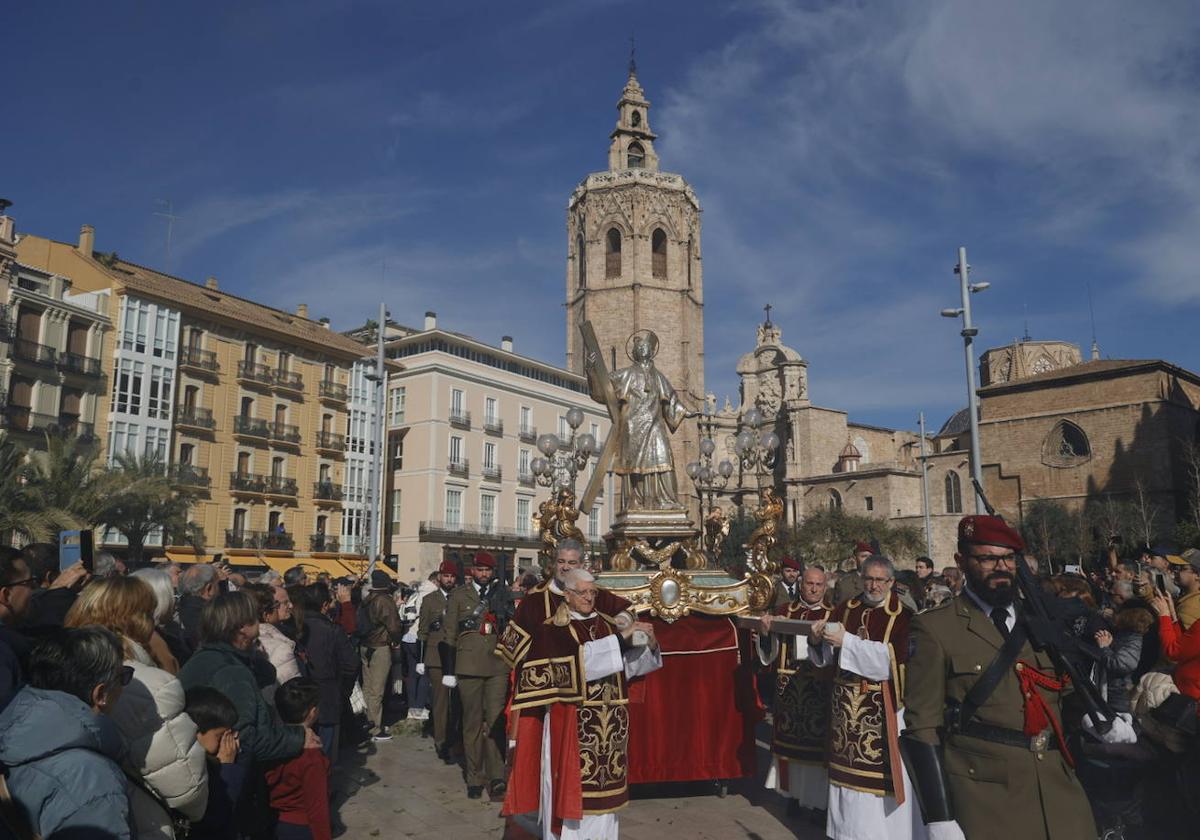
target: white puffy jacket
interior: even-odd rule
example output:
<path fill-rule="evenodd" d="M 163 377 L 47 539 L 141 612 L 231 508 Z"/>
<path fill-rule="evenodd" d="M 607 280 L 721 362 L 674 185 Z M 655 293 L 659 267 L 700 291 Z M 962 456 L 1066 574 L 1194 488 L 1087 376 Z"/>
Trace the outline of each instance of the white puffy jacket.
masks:
<path fill-rule="evenodd" d="M 134 668 L 134 676 L 108 714 L 121 732 L 129 748 L 127 764 L 161 800 L 194 822 L 202 817 L 207 805 L 208 783 L 205 751 L 196 739 L 197 727 L 185 711 L 185 691 L 177 678 L 154 665 L 147 651 L 132 641 L 126 640 L 134 656 L 123 663 Z M 130 798 L 135 838 L 174 838 L 170 817 L 146 792 L 132 784 Z"/>
<path fill-rule="evenodd" d="M 276 670 L 276 682 L 262 690 L 269 702 L 273 702 L 276 688 L 290 680 L 301 675 L 300 665 L 295 655 L 295 643 L 276 627 L 263 621 L 259 626 L 259 642 L 263 652 Z"/>

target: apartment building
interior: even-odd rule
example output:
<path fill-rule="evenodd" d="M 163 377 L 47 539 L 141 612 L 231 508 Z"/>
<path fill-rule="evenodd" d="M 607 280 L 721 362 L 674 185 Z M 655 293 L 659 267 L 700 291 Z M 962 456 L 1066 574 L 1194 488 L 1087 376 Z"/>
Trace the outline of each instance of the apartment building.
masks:
<path fill-rule="evenodd" d="M 436 313 L 429 312 L 421 330 L 388 323 L 385 335 L 387 357 L 402 362 L 403 369 L 390 373 L 385 407 L 388 436 L 384 529 L 385 543 L 397 557 L 400 576 L 407 579 L 426 575 L 446 558 L 465 565 L 475 550 L 488 549 L 499 555 L 506 571 L 536 566 L 538 541 L 532 518 L 550 490 L 539 485 L 531 467 L 539 434 L 550 432 L 567 441 L 572 437 L 566 413 L 578 407 L 585 417 L 577 433 L 590 433 L 602 444 L 609 431 L 609 419 L 605 408 L 588 397 L 586 379 L 568 370 L 515 353 L 512 340 L 506 336 L 498 347 L 438 327 Z M 578 523 L 590 541 L 599 542 L 611 525 L 611 475 L 595 508 Z M 595 459 L 579 477 L 578 492 L 582 494 Z"/>
<path fill-rule="evenodd" d="M 77 291 L 68 276 L 21 263 L 17 253 L 13 218 L 0 214 L 0 426 L 23 446 L 43 447 L 47 430 L 89 437 L 97 433 L 96 422 L 103 424 L 109 380 L 101 362 L 111 328 L 108 291 L 86 292 Z"/>
<path fill-rule="evenodd" d="M 26 235 L 16 239 L 18 263 L 72 278 L 76 288 L 106 296 L 116 328 L 114 347 L 100 358 L 102 373 L 111 383 L 111 399 L 105 403 L 105 454 L 110 460 L 120 453 L 164 458 L 178 484 L 198 494 L 192 518 L 205 531 L 205 558 L 219 551 L 244 564 L 291 565 L 297 558 L 340 575 L 361 564 L 361 545 L 342 545 L 345 464 L 352 370 L 365 348 L 308 316 L 303 304 L 294 313 L 266 306 L 221 290 L 213 277 L 201 285 L 95 251 L 95 230 L 85 224 L 77 244 Z M 167 545 L 167 555 L 179 560 L 198 559 L 193 550 Z"/>

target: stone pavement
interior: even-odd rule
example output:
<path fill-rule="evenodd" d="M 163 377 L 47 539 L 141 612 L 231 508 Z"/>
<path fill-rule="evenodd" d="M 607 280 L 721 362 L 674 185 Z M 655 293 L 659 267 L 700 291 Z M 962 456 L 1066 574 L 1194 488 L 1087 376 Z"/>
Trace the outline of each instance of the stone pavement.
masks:
<path fill-rule="evenodd" d="M 529 840 L 530 836 L 517 825 L 509 825 L 499 816 L 500 804 L 467 799 L 460 766 L 443 764 L 436 756 L 430 739 L 419 736 L 409 725 L 400 724 L 394 740 L 354 754 L 347 749 L 333 777 L 341 816 L 348 829 L 342 838 L 443 838 L 447 840 Z M 786 818 L 783 799 L 761 788 L 762 770 L 756 780 L 734 781 L 725 797 L 719 797 L 716 784 L 636 786 L 633 800 L 621 813 L 622 840 L 722 840 L 741 837 L 750 840 L 817 840 L 824 837 L 823 827 L 810 826 L 803 818 Z M 759 732 L 759 766 L 766 768 L 765 738 L 770 736 L 764 727 Z"/>

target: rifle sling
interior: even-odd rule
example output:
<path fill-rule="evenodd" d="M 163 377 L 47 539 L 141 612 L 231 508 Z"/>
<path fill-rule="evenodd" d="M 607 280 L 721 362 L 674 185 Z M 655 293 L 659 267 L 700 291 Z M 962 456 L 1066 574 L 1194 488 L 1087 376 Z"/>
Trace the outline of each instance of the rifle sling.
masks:
<path fill-rule="evenodd" d="M 1015 664 L 1027 639 L 1025 624 L 1019 614 L 1013 628 L 996 656 L 967 693 L 959 709 L 959 721 L 964 724 L 968 722 L 994 691 L 1004 676 Z"/>

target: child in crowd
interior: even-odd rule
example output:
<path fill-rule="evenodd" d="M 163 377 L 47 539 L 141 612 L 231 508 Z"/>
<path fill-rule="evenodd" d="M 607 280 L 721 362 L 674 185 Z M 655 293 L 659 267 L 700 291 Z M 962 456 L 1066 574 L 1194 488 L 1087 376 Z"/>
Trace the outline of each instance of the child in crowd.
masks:
<path fill-rule="evenodd" d="M 328 776 L 331 763 L 321 750 L 306 749 L 297 757 L 275 765 L 267 770 L 266 778 L 270 791 L 270 803 L 277 816 L 276 840 L 331 840 L 331 820 L 329 804 Z M 277 689 L 274 704 L 284 724 L 297 724 L 310 727 L 318 720 L 319 688 L 313 678 L 297 677 L 286 682 Z"/>
<path fill-rule="evenodd" d="M 192 824 L 189 840 L 234 840 L 237 836 L 234 811 L 245 781 L 246 767 L 237 762 L 239 747 L 238 734 L 232 729 L 237 721 L 237 711 L 232 702 L 222 693 L 210 687 L 200 686 L 186 692 L 186 711 L 197 727 L 197 740 L 207 753 L 209 785 L 208 800 L 204 816 L 200 821 Z"/>

